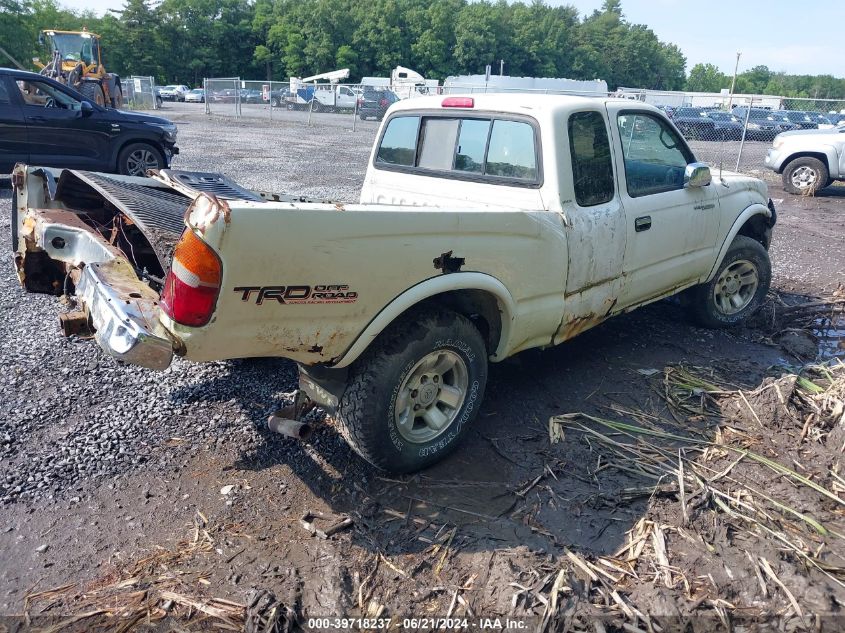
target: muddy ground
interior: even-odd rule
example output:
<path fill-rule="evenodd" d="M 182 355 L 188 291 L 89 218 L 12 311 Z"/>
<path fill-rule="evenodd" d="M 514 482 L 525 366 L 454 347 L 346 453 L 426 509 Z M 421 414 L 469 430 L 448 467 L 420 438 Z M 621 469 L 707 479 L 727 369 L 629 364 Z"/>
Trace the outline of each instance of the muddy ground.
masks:
<path fill-rule="evenodd" d="M 316 628 L 313 617 L 392 616 L 394 625 L 409 617 L 484 617 L 525 616 L 530 626 L 564 630 L 578 614 L 607 615 L 626 613 L 611 596 L 605 611 L 575 606 L 595 603 L 595 591 L 608 581 L 583 563 L 617 559 L 633 534 L 648 532 L 648 540 L 668 539 L 672 571 L 668 578 L 631 567 L 642 582 L 630 581 L 620 599 L 631 609 L 693 623 L 694 630 L 716 629 L 744 614 L 796 615 L 788 594 L 808 613 L 836 617 L 845 602 L 845 589 L 824 575 L 794 575 L 784 550 L 763 539 L 744 536 L 701 515 L 686 522 L 687 534 L 706 535 L 697 541 L 653 526 L 679 526 L 679 494 L 632 466 L 608 465 L 608 454 L 586 433 L 566 427 L 561 442 L 550 444 L 549 419 L 580 412 L 603 419 L 673 420 L 661 379 L 667 366 L 704 367 L 722 383 L 750 390 L 800 364 L 843 354 L 841 330 L 809 336 L 762 316 L 753 326 L 731 331 L 708 331 L 691 325 L 677 302 L 665 301 L 612 320 L 554 349 L 526 352 L 491 367 L 487 394 L 474 429 L 461 449 L 435 467 L 410 477 L 392 477 L 371 469 L 350 451 L 328 419 L 306 445 L 267 433 L 262 426 L 267 414 L 293 387 L 294 367 L 284 360 L 237 361 L 198 368 L 183 362 L 162 375 L 117 368 L 88 342 L 66 342 L 58 332 L 56 299 L 27 296 L 17 290 L 9 258 L 2 264 L 3 314 L 2 370 L 16 378 L 0 384 L 2 403 L 15 402 L 15 420 L 27 419 L 26 432 L 0 461 L 0 483 L 12 481 L 36 455 L 53 452 L 58 460 L 66 431 L 94 423 L 118 398 L 126 419 L 142 431 L 127 435 L 143 459 L 127 456 L 108 469 L 87 468 L 38 494 L 4 488 L 0 533 L 0 615 L 0 626 L 20 627 L 24 609 L 57 617 L 106 609 L 125 615 L 97 621 L 110 627 L 146 625 L 137 615 L 156 590 L 173 592 L 163 603 L 188 626 L 243 625 L 240 609 L 211 598 L 253 605 L 250 617 L 267 617 L 269 596 L 259 601 L 253 589 L 272 593 L 285 620 L 305 629 Z M 351 133 L 339 126 L 309 129 L 296 122 L 264 129 L 205 118 L 188 107 L 170 106 L 180 126 L 180 167 L 221 171 L 252 187 L 350 198 L 360 183 L 373 124 Z M 771 251 L 776 299 L 792 305 L 831 296 L 845 279 L 845 187 L 831 187 L 813 198 L 793 197 L 771 182 L 779 219 Z M 331 516 L 320 527 L 350 516 L 353 524 L 327 539 L 312 536 L 300 523 L 307 511 Z M 793 446 L 794 429 L 786 424 L 742 428 L 770 447 Z M 764 557 L 789 593 L 771 581 L 766 592 L 750 568 L 741 568 L 747 550 L 755 561 Z M 801 487 L 776 484 L 783 503 L 804 508 L 817 502 Z M 685 423 L 714 438 L 720 417 L 690 416 Z M 830 525 L 843 519 L 830 500 L 816 509 Z M 0 191 L 0 219 L 9 226 L 9 191 Z M 838 469 L 837 453 L 828 447 L 823 455 Z M 723 568 L 715 570 L 711 548 L 716 549 Z M 554 618 L 542 620 L 554 598 Z M 24 598 L 63 586 L 58 593 Z M 97 598 L 104 586 L 111 598 Z"/>

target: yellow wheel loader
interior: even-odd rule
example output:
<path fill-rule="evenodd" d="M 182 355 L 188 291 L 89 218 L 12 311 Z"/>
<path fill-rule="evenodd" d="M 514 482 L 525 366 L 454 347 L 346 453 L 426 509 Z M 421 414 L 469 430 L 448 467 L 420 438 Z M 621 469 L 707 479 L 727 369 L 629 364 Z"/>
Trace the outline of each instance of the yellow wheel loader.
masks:
<path fill-rule="evenodd" d="M 100 35 L 89 32 L 84 27 L 82 31 L 43 30 L 39 35 L 39 43 L 49 45 L 52 59 L 45 65 L 37 57 L 33 61 L 41 68 L 40 73 L 76 89 L 93 102 L 107 107 L 118 108 L 123 107 L 123 94 L 121 81 L 118 75 L 106 72 L 101 58 Z"/>

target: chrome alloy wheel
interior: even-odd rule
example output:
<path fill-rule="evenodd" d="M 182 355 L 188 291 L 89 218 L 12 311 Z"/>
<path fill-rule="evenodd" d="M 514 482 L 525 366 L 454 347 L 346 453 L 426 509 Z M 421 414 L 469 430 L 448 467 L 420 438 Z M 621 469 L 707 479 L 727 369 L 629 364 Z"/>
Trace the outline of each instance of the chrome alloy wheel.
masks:
<path fill-rule="evenodd" d="M 737 260 L 723 270 L 714 287 L 714 294 L 715 304 L 723 314 L 730 315 L 735 314 L 746 308 L 753 299 L 759 284 L 758 272 L 755 266 L 747 260 Z"/>
<path fill-rule="evenodd" d="M 129 154 L 127 158 L 127 169 L 128 175 L 135 176 L 145 176 L 148 169 L 157 169 L 159 165 L 157 158 L 152 151 L 145 149 L 137 149 Z"/>
<path fill-rule="evenodd" d="M 791 182 L 794 187 L 798 189 L 804 189 L 813 188 L 817 181 L 818 177 L 818 174 L 813 168 L 803 165 L 794 170 L 790 177 Z"/>
<path fill-rule="evenodd" d="M 399 432 L 405 440 L 416 443 L 426 443 L 437 437 L 451 425 L 463 405 L 468 390 L 468 369 L 463 359 L 457 354 L 448 350 L 439 350 L 430 353 L 417 362 L 400 387 L 394 409 L 395 421 Z"/>

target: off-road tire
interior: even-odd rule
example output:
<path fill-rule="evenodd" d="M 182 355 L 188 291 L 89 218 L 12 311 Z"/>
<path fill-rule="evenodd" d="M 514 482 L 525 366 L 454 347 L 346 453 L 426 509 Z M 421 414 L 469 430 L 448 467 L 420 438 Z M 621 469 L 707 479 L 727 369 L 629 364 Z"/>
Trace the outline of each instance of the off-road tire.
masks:
<path fill-rule="evenodd" d="M 280 107 L 281 103 L 280 99 L 277 97 L 272 97 L 270 101 L 271 107 L 276 108 Z"/>
<path fill-rule="evenodd" d="M 444 309 L 423 309 L 415 311 L 388 327 L 350 369 L 346 388 L 338 406 L 339 429 L 352 448 L 364 459 L 378 468 L 397 473 L 415 472 L 440 460 L 460 445 L 482 402 L 487 376 L 487 351 L 481 334 L 468 318 Z M 433 439 L 425 443 L 412 442 L 401 434 L 395 419 L 395 407 L 400 388 L 419 361 L 431 353 L 440 349 L 458 355 L 467 369 L 467 387 L 463 401 L 449 424 Z"/>
<path fill-rule="evenodd" d="M 796 195 L 812 195 L 827 185 L 829 177 L 829 173 L 827 168 L 823 162 L 815 158 L 805 156 L 793 160 L 787 164 L 783 171 L 782 178 L 784 189 L 789 193 Z M 808 170 L 815 173 L 815 177 L 813 182 L 810 186 L 802 187 L 796 186 L 793 182 L 794 173 L 800 169 Z"/>
<path fill-rule="evenodd" d="M 121 86 L 116 86 L 114 95 L 111 99 L 111 107 L 114 109 L 123 109 L 124 103 L 122 88 Z"/>
<path fill-rule="evenodd" d="M 686 303 L 691 316 L 699 325 L 710 328 L 721 328 L 739 325 L 760 308 L 767 294 L 771 280 L 771 266 L 768 253 L 761 243 L 747 236 L 739 235 L 735 237 L 711 281 L 696 286 L 689 291 Z M 757 277 L 757 286 L 748 302 L 736 312 L 729 314 L 725 313 L 718 304 L 715 295 L 717 286 L 725 271 L 741 262 L 747 262 L 754 267 Z"/>
<path fill-rule="evenodd" d="M 101 86 L 99 83 L 92 81 L 84 81 L 80 87 L 80 92 L 90 101 L 101 106 L 105 106 L 105 96 Z"/>
<path fill-rule="evenodd" d="M 118 156 L 117 169 L 120 174 L 127 175 L 144 176 L 147 169 L 163 169 L 165 166 L 165 161 L 160 151 L 152 145 L 145 143 L 131 143 L 123 148 Z M 136 164 L 138 159 L 144 156 L 149 156 L 149 162 L 147 163 L 143 173 L 132 173 L 132 164 Z"/>

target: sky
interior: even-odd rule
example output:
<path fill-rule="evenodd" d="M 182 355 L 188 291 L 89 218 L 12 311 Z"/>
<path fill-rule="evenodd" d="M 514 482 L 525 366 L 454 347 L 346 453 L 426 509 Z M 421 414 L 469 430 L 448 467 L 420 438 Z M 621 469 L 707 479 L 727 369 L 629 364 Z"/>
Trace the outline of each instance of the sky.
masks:
<path fill-rule="evenodd" d="M 818 10 L 806 12 L 796 2 L 784 0 L 648 0 L 622 0 L 622 10 L 628 22 L 646 25 L 654 31 L 660 40 L 678 45 L 687 59 L 687 73 L 696 63 L 713 63 L 724 73 L 733 75 L 736 53 L 740 51 L 739 72 L 760 65 L 768 66 L 770 70 L 790 74 L 826 74 L 845 78 L 845 58 L 842 54 L 844 32 L 841 14 L 822 9 L 827 3 L 810 3 Z M 98 14 L 123 7 L 123 0 L 59 0 L 61 4 L 77 10 L 89 8 Z M 545 0 L 547 5 L 573 5 L 582 17 L 601 7 L 603 0 Z"/>

